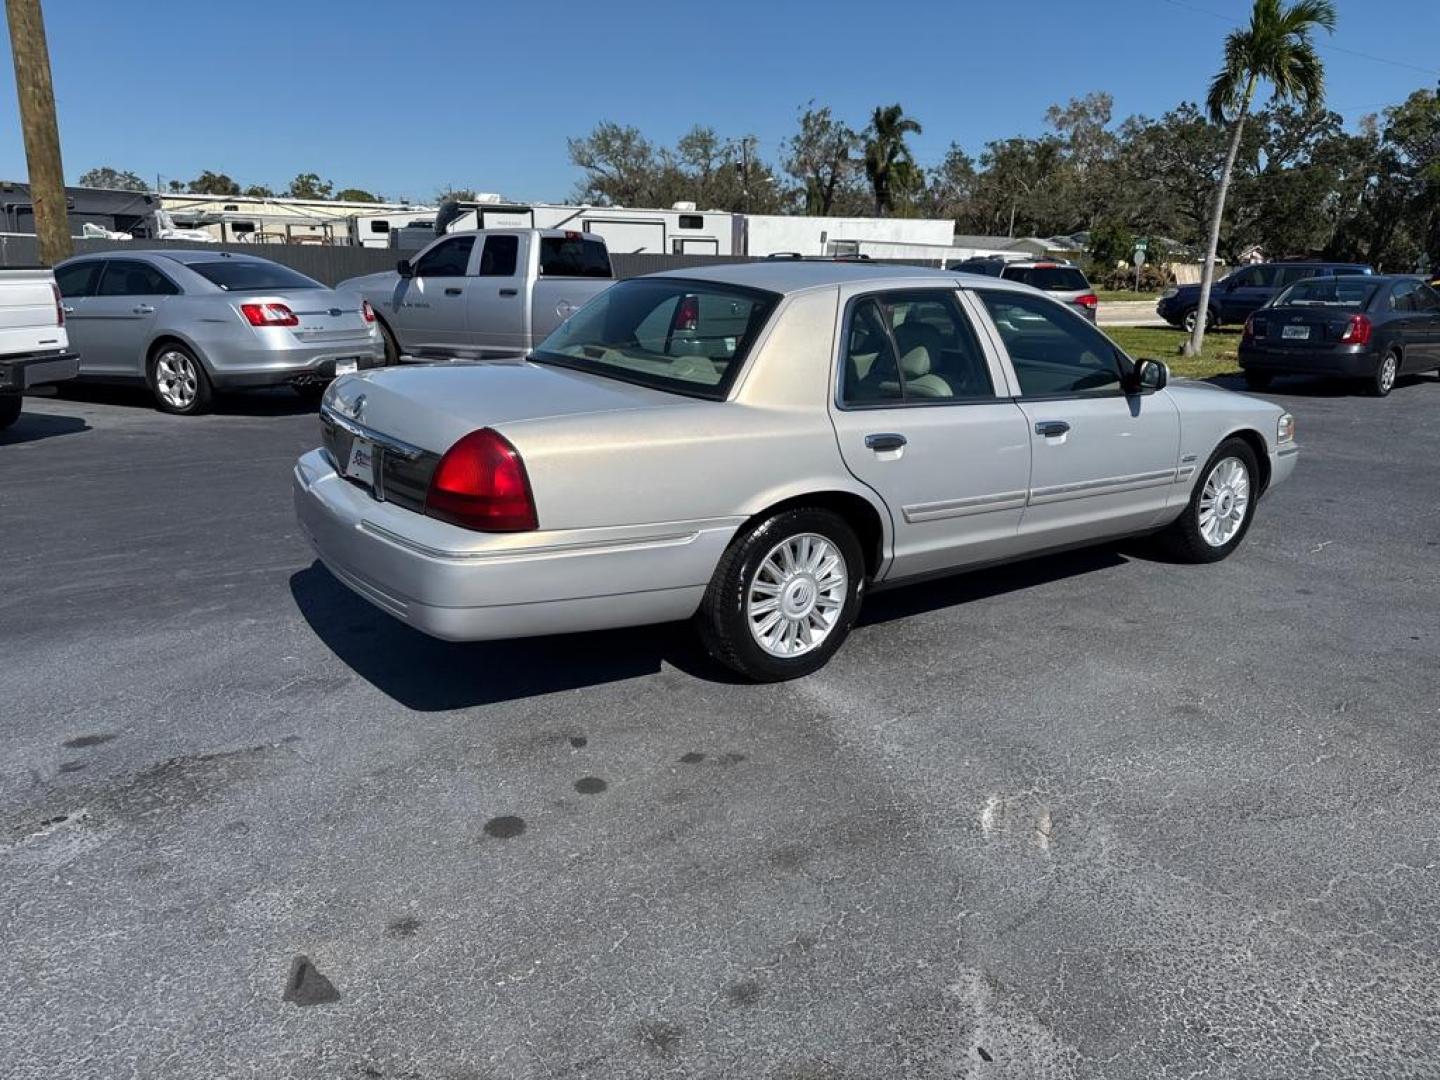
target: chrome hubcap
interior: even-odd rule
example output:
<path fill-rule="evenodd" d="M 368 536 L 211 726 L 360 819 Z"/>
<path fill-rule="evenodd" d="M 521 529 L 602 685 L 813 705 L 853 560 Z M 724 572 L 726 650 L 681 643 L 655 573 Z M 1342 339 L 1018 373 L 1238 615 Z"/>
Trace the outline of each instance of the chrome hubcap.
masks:
<path fill-rule="evenodd" d="M 1238 458 L 1228 457 L 1217 463 L 1206 479 L 1199 504 L 1199 529 L 1204 540 L 1213 547 L 1222 547 L 1234 537 L 1245 519 L 1250 499 L 1250 478 L 1245 466 Z"/>
<path fill-rule="evenodd" d="M 1397 374 L 1397 363 L 1395 357 L 1391 355 L 1384 358 L 1381 368 L 1379 381 L 1382 390 L 1387 392 L 1393 388 Z"/>
<path fill-rule="evenodd" d="M 787 658 L 803 655 L 818 647 L 832 633 L 844 607 L 849 582 L 844 556 L 830 540 L 819 534 L 807 533 L 790 537 L 775 545 L 761 562 L 746 593 L 746 617 L 754 640 L 770 655 Z"/>
<path fill-rule="evenodd" d="M 172 408 L 185 409 L 194 402 L 198 389 L 198 377 L 193 360 L 183 353 L 168 351 L 161 354 L 156 363 L 155 378 L 157 391 L 162 400 Z"/>

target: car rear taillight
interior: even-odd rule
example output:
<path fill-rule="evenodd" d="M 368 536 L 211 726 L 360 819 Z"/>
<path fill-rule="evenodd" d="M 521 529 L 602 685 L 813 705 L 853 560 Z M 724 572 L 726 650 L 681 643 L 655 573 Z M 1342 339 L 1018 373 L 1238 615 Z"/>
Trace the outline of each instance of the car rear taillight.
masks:
<path fill-rule="evenodd" d="M 674 329 L 680 331 L 694 331 L 698 328 L 699 314 L 699 307 L 698 298 L 693 295 L 687 295 L 682 298 L 677 308 L 674 323 Z"/>
<path fill-rule="evenodd" d="M 522 459 L 512 444 L 493 429 L 484 428 L 464 436 L 446 451 L 435 470 L 425 500 L 426 515 L 470 529 L 487 532 L 511 532 L 535 530 L 539 526 L 528 477 Z"/>
<path fill-rule="evenodd" d="M 1368 317 L 1362 314 L 1355 314 L 1350 317 L 1346 327 L 1339 340 L 1343 343 L 1364 345 L 1370 342 L 1372 330 L 1372 324 Z"/>
<path fill-rule="evenodd" d="M 268 326 L 294 326 L 299 324 L 299 319 L 287 305 L 280 303 L 249 303 L 240 305 L 241 313 L 250 325 L 259 327 Z"/>
<path fill-rule="evenodd" d="M 367 323 L 371 323 L 375 322 L 376 317 L 373 309 L 368 300 L 362 300 L 361 313 L 363 320 Z"/>
<path fill-rule="evenodd" d="M 1093 293 L 1078 296 L 1074 302 L 1088 308 L 1098 308 L 1098 297 Z"/>
<path fill-rule="evenodd" d="M 65 315 L 62 297 L 57 285 L 52 283 L 52 290 L 54 298 L 56 311 L 57 326 L 62 327 L 65 325 Z"/>
<path fill-rule="evenodd" d="M 1247 317 L 1244 323 L 1242 333 L 1242 340 L 1251 340 L 1254 336 L 1254 316 L 1252 315 Z"/>

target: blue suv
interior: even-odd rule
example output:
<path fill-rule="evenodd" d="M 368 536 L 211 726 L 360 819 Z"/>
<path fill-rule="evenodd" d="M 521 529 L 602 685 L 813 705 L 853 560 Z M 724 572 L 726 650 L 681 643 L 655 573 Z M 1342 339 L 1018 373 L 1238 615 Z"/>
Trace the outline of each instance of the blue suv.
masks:
<path fill-rule="evenodd" d="M 1294 261 L 1255 264 L 1239 267 L 1213 283 L 1210 297 L 1208 327 L 1243 323 L 1248 316 L 1295 282 L 1309 277 L 1363 274 L 1373 274 L 1373 268 L 1366 264 Z M 1169 287 L 1164 293 L 1156 306 L 1157 313 L 1172 325 L 1192 331 L 1196 322 L 1200 296 L 1200 284 Z"/>

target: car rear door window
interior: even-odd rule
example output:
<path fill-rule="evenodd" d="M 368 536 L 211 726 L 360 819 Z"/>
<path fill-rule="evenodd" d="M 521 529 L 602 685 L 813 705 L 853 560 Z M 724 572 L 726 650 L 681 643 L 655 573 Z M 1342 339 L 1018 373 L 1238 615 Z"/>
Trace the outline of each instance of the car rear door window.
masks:
<path fill-rule="evenodd" d="M 1433 313 L 1440 312 L 1440 294 L 1426 284 L 1420 284 L 1417 288 L 1415 294 L 1416 310 Z"/>
<path fill-rule="evenodd" d="M 114 259 L 104 261 L 104 269 L 95 292 L 96 296 L 154 296 L 173 295 L 179 292 L 178 287 L 156 268 L 138 260 Z"/>
<path fill-rule="evenodd" d="M 1402 281 L 1393 286 L 1388 303 L 1389 310 L 1400 312 L 1412 312 L 1417 310 L 1415 293 L 1419 287 L 1419 283 L 1412 281 Z"/>
<path fill-rule="evenodd" d="M 478 272 L 479 276 L 513 277 L 516 273 L 518 253 L 518 235 L 494 235 L 485 238 Z"/>
<path fill-rule="evenodd" d="M 844 405 L 858 406 L 881 404 L 901 404 L 904 400 L 896 348 L 887 326 L 887 320 L 876 298 L 866 298 L 855 305 L 850 316 L 841 381 L 841 400 Z"/>
<path fill-rule="evenodd" d="M 93 295 L 102 262 L 93 261 L 72 263 L 57 270 L 55 275 L 57 284 L 63 297 L 70 298 L 81 298 Z"/>
<path fill-rule="evenodd" d="M 414 276 L 419 277 L 457 277 L 466 275 L 471 253 L 475 240 L 474 236 L 461 236 L 448 239 L 431 248 L 419 258 L 414 267 Z"/>
<path fill-rule="evenodd" d="M 1022 397 L 1101 396 L 1121 393 L 1120 355 L 1110 340 L 1084 320 L 1047 298 L 1015 291 L 977 290 L 1005 345 L 1020 384 Z"/>

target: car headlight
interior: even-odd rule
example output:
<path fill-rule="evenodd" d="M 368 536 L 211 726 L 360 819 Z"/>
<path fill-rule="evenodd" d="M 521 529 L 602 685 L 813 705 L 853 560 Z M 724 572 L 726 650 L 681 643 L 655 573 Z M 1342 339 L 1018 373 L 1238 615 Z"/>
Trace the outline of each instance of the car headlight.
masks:
<path fill-rule="evenodd" d="M 1294 441 L 1295 433 L 1295 419 L 1293 415 L 1287 412 L 1280 416 L 1277 427 L 1277 443 L 1282 445 Z"/>
<path fill-rule="evenodd" d="M 1162 299 L 1168 299 L 1177 296 L 1179 291 L 1178 287 L 1173 286 L 1165 289 L 1162 295 Z"/>

